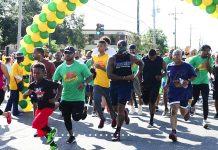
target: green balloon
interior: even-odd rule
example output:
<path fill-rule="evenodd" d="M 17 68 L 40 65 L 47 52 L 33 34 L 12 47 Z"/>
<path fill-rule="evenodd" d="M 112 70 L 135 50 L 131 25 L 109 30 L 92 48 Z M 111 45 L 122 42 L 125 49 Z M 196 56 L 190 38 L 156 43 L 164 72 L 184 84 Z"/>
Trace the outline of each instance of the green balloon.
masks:
<path fill-rule="evenodd" d="M 53 22 L 48 22 L 47 24 L 50 29 L 55 29 L 57 25 L 55 21 L 51 21 Z"/>
<path fill-rule="evenodd" d="M 34 47 L 42 47 L 43 45 L 43 43 L 39 41 L 40 42 L 34 42 L 33 45 L 34 43 Z"/>
<path fill-rule="evenodd" d="M 67 5 L 68 10 L 70 11 L 74 11 L 76 8 L 76 4 L 74 3 L 68 2 Z"/>
<path fill-rule="evenodd" d="M 26 78 L 22 80 L 26 83 L 29 83 L 29 78 Z"/>
<path fill-rule="evenodd" d="M 213 0 L 213 3 L 217 5 L 218 5 L 218 0 Z"/>
<path fill-rule="evenodd" d="M 26 48 L 22 47 L 20 48 L 20 52 L 24 54 L 25 55 L 27 55 Z"/>
<path fill-rule="evenodd" d="M 48 9 L 53 12 L 55 12 L 57 9 L 57 4 L 54 2 L 50 2 L 48 5 Z"/>
<path fill-rule="evenodd" d="M 27 44 L 31 44 L 32 43 L 31 36 L 27 35 L 25 35 L 24 38 L 23 38 L 25 43 Z"/>
<path fill-rule="evenodd" d="M 46 22 L 47 21 L 46 14 L 47 13 L 42 12 L 41 14 L 40 12 L 39 19 L 41 22 Z"/>
<path fill-rule="evenodd" d="M 40 32 L 40 37 L 43 39 L 49 38 L 47 37 L 49 36 L 48 32 Z"/>
<path fill-rule="evenodd" d="M 33 61 L 34 61 L 33 54 L 28 54 L 28 58 Z"/>
<path fill-rule="evenodd" d="M 202 1 L 203 0 L 193 0 L 192 2 L 194 6 L 198 6 L 201 5 Z"/>
<path fill-rule="evenodd" d="M 209 14 L 211 14 L 215 12 L 216 10 L 216 4 L 212 3 L 212 4 L 206 7 L 206 12 Z"/>
<path fill-rule="evenodd" d="M 62 0 L 65 2 L 69 2 L 69 0 Z"/>
<path fill-rule="evenodd" d="M 31 64 L 29 64 L 24 67 L 27 72 L 30 72 Z"/>
<path fill-rule="evenodd" d="M 60 11 L 56 11 L 56 15 L 58 19 L 64 19 L 65 17 L 65 13 Z"/>
<path fill-rule="evenodd" d="M 89 0 L 80 0 L 81 3 L 86 4 L 88 1 Z"/>
<path fill-rule="evenodd" d="M 31 30 L 34 34 L 35 33 L 39 32 L 39 29 L 37 24 L 35 23 L 34 22 L 31 26 Z"/>
<path fill-rule="evenodd" d="M 26 108 L 28 103 L 27 102 L 24 98 L 23 100 L 21 100 L 20 99 L 19 104 L 22 109 Z"/>

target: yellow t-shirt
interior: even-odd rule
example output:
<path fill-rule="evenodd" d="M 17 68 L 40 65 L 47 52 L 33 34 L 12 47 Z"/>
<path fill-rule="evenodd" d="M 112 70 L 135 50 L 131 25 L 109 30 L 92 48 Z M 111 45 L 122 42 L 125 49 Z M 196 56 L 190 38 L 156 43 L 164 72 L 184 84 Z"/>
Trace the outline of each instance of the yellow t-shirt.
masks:
<path fill-rule="evenodd" d="M 94 85 L 98 85 L 102 87 L 109 88 L 109 84 L 110 80 L 108 78 L 106 71 L 104 71 L 100 69 L 96 69 L 96 78 L 94 80 Z M 110 55 L 106 54 L 102 56 L 98 55 L 94 55 L 93 58 L 93 60 L 94 64 L 98 64 L 102 66 L 100 67 L 104 67 L 106 69 L 107 64 L 109 57 L 109 56 Z"/>
<path fill-rule="evenodd" d="M 18 77 L 23 78 L 23 69 L 17 62 L 16 60 L 12 66 L 12 70 L 10 76 L 10 85 L 9 83 L 10 90 L 17 90 L 17 84 L 18 83 L 22 81 L 18 79 L 17 80 L 16 78 L 17 83 L 15 82 L 15 76 L 20 76 Z"/>

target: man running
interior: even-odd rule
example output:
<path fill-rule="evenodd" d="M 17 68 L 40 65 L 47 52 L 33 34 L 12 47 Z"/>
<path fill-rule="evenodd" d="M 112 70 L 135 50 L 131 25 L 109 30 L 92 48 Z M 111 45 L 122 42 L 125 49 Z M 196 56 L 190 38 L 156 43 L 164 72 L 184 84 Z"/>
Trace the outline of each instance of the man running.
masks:
<path fill-rule="evenodd" d="M 114 111 L 118 113 L 117 118 L 117 128 L 114 134 L 113 135 L 112 141 L 120 141 L 120 135 L 121 127 L 125 119 L 126 124 L 129 124 L 129 119 L 127 110 L 125 108 L 126 102 L 130 100 L 131 98 L 131 92 L 133 88 L 133 81 L 142 71 L 143 66 L 143 62 L 142 61 L 137 59 L 136 56 L 134 56 L 126 51 L 127 49 L 127 44 L 124 40 L 120 40 L 117 44 L 118 48 L 118 51 L 114 56 L 110 57 L 107 67 L 107 74 L 109 79 L 111 79 L 110 86 L 110 94 Z M 138 65 L 139 65 L 139 69 L 135 76 L 132 72 L 132 71 L 131 67 L 134 63 Z"/>

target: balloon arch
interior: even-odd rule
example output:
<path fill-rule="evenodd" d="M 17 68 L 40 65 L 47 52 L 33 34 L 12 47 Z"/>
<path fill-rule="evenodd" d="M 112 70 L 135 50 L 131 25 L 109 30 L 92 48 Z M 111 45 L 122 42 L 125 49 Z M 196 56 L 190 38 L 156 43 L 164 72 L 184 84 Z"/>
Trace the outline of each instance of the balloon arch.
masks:
<path fill-rule="evenodd" d="M 21 46 L 21 47 L 19 51 L 23 53 L 25 57 L 25 58 L 21 65 L 24 67 L 24 75 L 30 75 L 30 67 L 34 60 L 32 54 L 34 50 L 34 47 L 41 47 L 46 43 L 48 43 L 48 40 L 49 34 L 54 32 L 57 25 L 63 23 L 65 17 L 72 14 L 75 10 L 77 6 L 80 6 L 87 3 L 89 1 L 87 0 L 51 0 L 48 4 L 44 4 L 42 7 L 41 13 L 33 17 L 33 23 L 29 26 L 26 29 L 26 34 L 20 42 Z M 186 2 L 191 3 L 195 6 L 197 6 L 201 9 L 206 11 L 207 13 L 212 15 L 213 17 L 218 18 L 218 0 L 185 0 Z M 22 97 L 28 86 L 29 81 L 28 79 L 24 79 L 24 86 L 25 86 L 24 90 L 20 93 L 20 97 L 19 104 L 25 113 L 32 109 L 32 105 L 31 104 L 30 99 L 24 100 Z"/>

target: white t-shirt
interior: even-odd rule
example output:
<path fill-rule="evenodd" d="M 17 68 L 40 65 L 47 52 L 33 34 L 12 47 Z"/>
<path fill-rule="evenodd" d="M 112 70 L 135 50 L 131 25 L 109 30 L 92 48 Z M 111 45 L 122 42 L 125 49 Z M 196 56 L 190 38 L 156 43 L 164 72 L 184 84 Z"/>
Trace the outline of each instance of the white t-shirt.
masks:
<path fill-rule="evenodd" d="M 108 49 L 104 52 L 106 53 L 110 56 L 108 57 L 111 57 L 116 54 L 116 50 L 114 48 L 108 47 Z M 92 48 L 92 57 L 97 54 L 99 54 L 98 48 L 94 48 L 93 50 Z"/>

